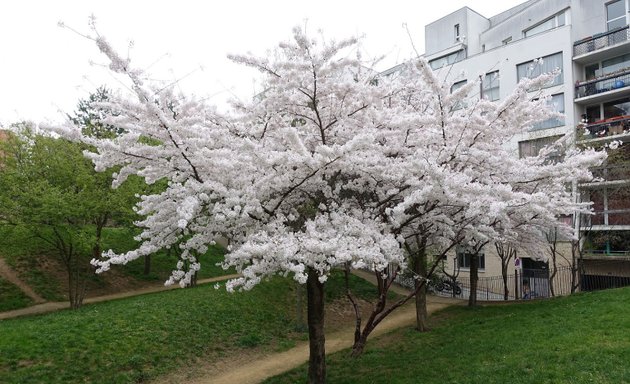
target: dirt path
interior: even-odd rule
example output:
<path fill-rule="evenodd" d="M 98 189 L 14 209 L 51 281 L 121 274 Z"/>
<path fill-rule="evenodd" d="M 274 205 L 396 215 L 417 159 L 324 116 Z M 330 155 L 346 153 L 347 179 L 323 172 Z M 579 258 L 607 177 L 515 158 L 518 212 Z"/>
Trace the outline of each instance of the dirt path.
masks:
<path fill-rule="evenodd" d="M 0 258 L 0 276 L 4 279 L 10 282 L 20 289 L 23 293 L 30 297 L 35 303 L 44 303 L 46 300 L 39 295 L 28 285 L 21 280 L 13 270 L 5 261 L 3 258 Z"/>
<path fill-rule="evenodd" d="M 47 313 L 62 309 L 66 309 L 70 307 L 69 302 L 44 302 L 46 303 L 35 305 L 30 307 L 4 312 L 0 312 L 0 320 L 22 316 Z M 179 285 L 175 285 L 169 287 L 161 286 L 151 287 L 138 290 L 123 292 L 119 293 L 88 298 L 84 299 L 83 303 L 86 304 L 101 302 L 152 293 L 175 289 L 180 289 Z M 198 280 L 198 284 L 205 284 L 228 280 L 240 276 L 238 275 L 227 275 L 218 277 Z"/>
<path fill-rule="evenodd" d="M 304 342 L 285 352 L 270 355 L 249 363 L 226 368 L 225 372 L 194 380 L 186 380 L 186 383 L 195 384 L 250 384 L 259 383 L 268 378 L 295 368 L 308 361 L 309 351 L 308 342 Z M 375 329 L 370 337 L 376 337 L 399 328 L 413 325 L 415 321 L 415 305 L 411 303 L 394 312 L 389 316 Z M 328 355 L 351 347 L 354 333 L 354 327 L 350 327 L 326 336 L 326 351 Z M 451 305 L 462 304 L 462 300 L 429 296 L 427 307 L 429 314 Z"/>
<path fill-rule="evenodd" d="M 236 364 L 229 364 L 222 367 L 222 372 L 209 372 L 205 377 L 191 380 L 186 378 L 186 383 L 195 384 L 250 384 L 259 383 L 268 378 L 295 368 L 308 361 L 309 353 L 309 347 L 308 342 L 303 342 L 295 347 L 284 352 L 269 355 L 254 361 L 247 363 L 238 360 Z M 391 314 L 375 329 L 370 337 L 376 337 L 399 328 L 413 325 L 415 321 L 415 303 L 409 303 Z M 326 351 L 328 355 L 351 347 L 354 335 L 354 327 L 348 327 L 339 331 L 326 335 Z M 463 304 L 462 300 L 432 296 L 428 296 L 427 308 L 429 314 L 452 305 Z M 353 273 L 371 282 L 376 282 L 372 274 L 361 271 L 353 271 Z M 393 284 L 392 289 L 395 293 L 406 294 L 410 291 L 402 287 Z"/>

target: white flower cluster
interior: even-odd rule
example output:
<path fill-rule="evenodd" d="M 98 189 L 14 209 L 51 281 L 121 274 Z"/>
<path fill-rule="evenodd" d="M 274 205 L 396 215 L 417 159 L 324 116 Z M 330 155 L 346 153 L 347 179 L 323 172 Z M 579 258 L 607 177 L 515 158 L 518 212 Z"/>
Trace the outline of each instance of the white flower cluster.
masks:
<path fill-rule="evenodd" d="M 565 183 L 593 178 L 587 168 L 602 162 L 605 152 L 565 150 L 563 159 L 553 164 L 546 161 L 545 154 L 527 159 L 513 158 L 503 144 L 524 129 L 551 116 L 544 99 L 531 101 L 527 90 L 547 82 L 553 74 L 519 84 L 514 93 L 496 104 L 487 100 L 463 103 L 475 85 L 470 83 L 451 95 L 449 85 L 437 79 L 424 59 L 410 64 L 394 75 L 382 78 L 349 53 L 357 43 L 354 39 L 332 42 L 309 39 L 301 29 L 294 29 L 294 41 L 283 43 L 270 57 L 234 56 L 235 61 L 261 70 L 267 90 L 252 101 L 235 105 L 234 112 L 222 115 L 204 102 L 174 94 L 171 89 L 144 85 L 139 72 L 118 56 L 104 38 L 96 38 L 97 46 L 111 59 L 111 70 L 127 75 L 133 84 L 134 97 L 114 96 L 103 110 L 114 111 L 103 123 L 123 128 L 124 134 L 113 140 L 82 139 L 99 150 L 90 156 L 99 170 L 119 165 L 116 186 L 134 173 L 150 183 L 167 179 L 168 185 L 162 192 L 142 197 L 137 212 L 146 218 L 137 223 L 143 230 L 139 249 L 120 255 L 109 252 L 93 262 L 101 271 L 166 247 L 180 247 L 182 260 L 167 283 L 187 284 L 200 266 L 196 258 L 220 235 L 232 243 L 222 266 L 236 268 L 243 276 L 226 284 L 228 290 L 251 288 L 267 277 L 280 272 L 304 284 L 310 271 L 315 271 L 323 283 L 333 268 L 347 265 L 386 273 L 387 267 L 405 267 L 404 241 L 415 236 L 424 236 L 437 254 L 457 243 L 475 243 L 493 240 L 512 241 L 531 248 L 544 243 L 545 229 L 557 225 L 557 216 L 587 210 L 589 206 L 575 203 Z"/>

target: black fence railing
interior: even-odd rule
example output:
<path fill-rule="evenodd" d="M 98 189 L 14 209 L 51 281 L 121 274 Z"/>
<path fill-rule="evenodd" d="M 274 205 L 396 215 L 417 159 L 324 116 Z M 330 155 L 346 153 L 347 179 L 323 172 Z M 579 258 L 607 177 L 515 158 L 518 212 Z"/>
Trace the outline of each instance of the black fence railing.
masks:
<path fill-rule="evenodd" d="M 573 55 L 578 56 L 595 51 L 630 40 L 630 35 L 628 25 L 614 30 L 592 36 L 575 42 L 573 49 Z"/>
<path fill-rule="evenodd" d="M 524 300 L 568 295 L 580 291 L 587 291 L 630 286 L 630 257 L 626 260 L 583 260 L 576 269 L 567 266 L 556 268 L 555 271 L 547 269 L 524 269 L 507 276 L 507 296 L 505 290 L 506 285 L 502 276 L 480 277 L 477 284 L 476 295 L 478 301 Z M 429 285 L 429 291 L 439 296 L 467 299 L 471 293 L 470 279 L 466 277 L 461 277 L 453 281 L 443 275 L 433 278 Z M 398 275 L 397 283 L 412 289 L 414 283 L 414 279 Z"/>
<path fill-rule="evenodd" d="M 601 93 L 607 92 L 612 90 L 624 88 L 630 86 L 630 70 L 626 70 L 614 73 L 596 78 L 592 80 L 576 83 L 575 98 L 577 99 Z"/>

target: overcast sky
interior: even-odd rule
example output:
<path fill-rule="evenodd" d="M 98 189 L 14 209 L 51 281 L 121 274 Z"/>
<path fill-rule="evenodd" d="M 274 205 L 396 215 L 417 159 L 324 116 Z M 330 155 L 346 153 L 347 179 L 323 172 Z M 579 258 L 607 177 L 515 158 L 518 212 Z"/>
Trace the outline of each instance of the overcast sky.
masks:
<path fill-rule="evenodd" d="M 339 39 L 350 36 L 364 35 L 362 46 L 365 53 L 372 56 L 387 55 L 376 69 L 383 70 L 413 56 L 412 44 L 404 27 L 405 22 L 419 53 L 424 52 L 424 26 L 466 5 L 488 18 L 525 0 L 469 0 L 413 1 L 391 0 L 377 2 L 348 0 L 284 1 L 265 0 L 179 1 L 86 0 L 82 1 L 11 0 L 0 2 L 0 123 L 5 125 L 20 120 L 57 121 L 63 118 L 63 113 L 73 111 L 78 100 L 85 97 L 102 83 L 115 88 L 119 85 L 102 66 L 107 61 L 99 53 L 94 43 L 58 26 L 59 20 L 84 34 L 89 32 L 88 17 L 95 14 L 99 33 L 107 37 L 118 50 L 125 53 L 130 39 L 135 43 L 130 55 L 133 65 L 147 69 L 154 78 L 162 80 L 184 79 L 177 84 L 183 91 L 204 97 L 221 106 L 229 96 L 245 98 L 261 90 L 255 72 L 232 63 L 226 57 L 227 53 L 261 53 L 290 38 L 293 25 L 307 25 L 307 31 L 323 30 L 326 37 Z"/>

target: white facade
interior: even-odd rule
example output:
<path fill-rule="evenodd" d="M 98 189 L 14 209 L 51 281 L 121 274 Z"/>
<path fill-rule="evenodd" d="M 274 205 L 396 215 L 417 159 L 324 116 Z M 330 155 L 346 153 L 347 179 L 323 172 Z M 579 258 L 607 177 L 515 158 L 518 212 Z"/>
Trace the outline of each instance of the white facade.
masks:
<path fill-rule="evenodd" d="M 529 0 L 503 13 L 486 18 L 466 6 L 425 26 L 425 57 L 439 76 L 447 82 L 476 81 L 481 76 L 490 82 L 473 97 L 486 97 L 492 100 L 503 99 L 512 91 L 527 68 L 524 64 L 543 57 L 545 71 L 561 66 L 562 73 L 553 84 L 542 91 L 544 95 L 552 96 L 553 107 L 566 114 L 564 119 L 551 121 L 522 133 L 509 143 L 516 156 L 526 156 L 538 151 L 541 145 L 561 135 L 569 134 L 574 135 L 577 145 L 598 145 L 615 140 L 625 141 L 630 147 L 630 35 L 628 28 L 630 21 L 630 0 Z M 590 249 L 590 257 L 602 259 L 606 256 L 615 255 L 630 259 L 630 169 L 623 169 L 612 162 L 599 172 L 607 181 L 597 186 L 587 185 L 579 186 L 581 196 L 594 202 L 595 215 L 582 224 L 592 238 L 586 238 L 585 247 Z M 486 260 L 485 274 L 494 276 L 498 274 L 493 261 Z M 629 165 L 630 151 L 626 151 L 623 160 Z M 590 133 L 584 135 L 585 124 Z"/>

